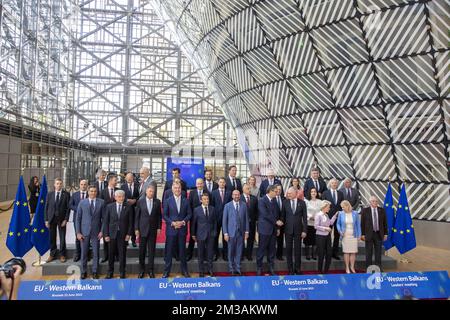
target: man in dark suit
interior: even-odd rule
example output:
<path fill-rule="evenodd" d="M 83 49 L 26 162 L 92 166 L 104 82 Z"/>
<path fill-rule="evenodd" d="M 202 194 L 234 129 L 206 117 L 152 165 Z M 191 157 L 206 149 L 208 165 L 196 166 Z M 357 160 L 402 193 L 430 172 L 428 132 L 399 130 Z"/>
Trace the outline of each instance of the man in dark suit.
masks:
<path fill-rule="evenodd" d="M 275 174 L 273 169 L 269 169 L 267 175 L 267 179 L 266 179 L 261 182 L 260 189 L 260 197 L 264 196 L 266 193 L 267 187 L 270 185 L 282 185 L 281 181 L 279 179 L 275 178 Z M 284 194 L 283 189 L 281 195 L 284 199 Z"/>
<path fill-rule="evenodd" d="M 360 203 L 360 197 L 358 189 L 352 187 L 352 180 L 348 178 L 347 177 L 344 181 L 344 185 L 340 190 L 343 195 L 345 200 L 349 201 L 352 206 L 353 210 L 357 211 L 359 207 Z"/>
<path fill-rule="evenodd" d="M 157 184 L 155 180 L 151 178 L 151 172 L 149 168 L 147 167 L 142 167 L 140 170 L 139 174 L 140 178 L 139 189 L 139 199 L 144 198 L 145 198 L 146 194 L 147 187 L 150 185 L 153 185 L 155 189 L 155 194 L 157 194 Z"/>
<path fill-rule="evenodd" d="M 276 195 L 274 199 L 272 200 L 274 203 L 276 211 L 277 216 L 280 217 L 283 209 L 283 202 L 285 198 L 282 194 L 282 186 L 280 185 L 275 185 L 276 189 Z M 281 261 L 284 261 L 283 257 L 284 235 L 284 226 L 280 226 L 279 230 L 279 234 L 277 235 L 276 252 L 276 258 Z"/>
<path fill-rule="evenodd" d="M 107 186 L 108 184 L 106 180 L 106 171 L 99 169 L 96 175 L 97 179 L 94 183 L 95 188 L 96 186 L 97 192 L 97 197 L 100 197 L 102 192 Z"/>
<path fill-rule="evenodd" d="M 210 169 L 206 169 L 204 174 L 205 178 L 204 180 L 206 189 L 208 190 L 209 194 L 213 194 L 211 193 L 218 188 L 218 184 L 214 181 L 213 180 L 212 170 Z"/>
<path fill-rule="evenodd" d="M 195 209 L 196 208 L 202 205 L 202 195 L 207 194 L 210 198 L 208 191 L 204 185 L 204 182 L 202 178 L 196 178 L 196 189 L 192 189 L 189 193 L 189 198 L 188 198 L 192 213 Z M 190 222 L 190 234 L 188 247 L 186 257 L 187 261 L 190 261 L 192 258 L 195 245 L 195 241 L 192 236 L 193 228 L 192 230 L 193 224 L 193 215 Z"/>
<path fill-rule="evenodd" d="M 313 168 L 311 171 L 311 177 L 309 178 L 305 181 L 304 190 L 304 194 L 307 199 L 310 200 L 310 191 L 313 187 L 317 189 L 319 199 L 323 199 L 322 195 L 327 189 L 326 183 L 325 182 L 321 176 L 320 178 L 320 173 L 318 168 Z"/>
<path fill-rule="evenodd" d="M 238 178 L 237 177 L 237 167 L 234 165 L 233 165 L 229 167 L 228 173 L 229 173 L 227 177 L 226 178 L 226 190 L 231 192 L 234 190 L 238 190 L 241 194 L 242 192 L 242 184 L 240 179 Z"/>
<path fill-rule="evenodd" d="M 164 192 L 167 190 L 171 190 L 173 182 L 176 180 L 174 179 L 180 179 L 181 187 L 182 191 L 187 192 L 187 186 L 185 182 L 181 178 L 181 172 L 180 168 L 173 168 L 172 171 L 172 179 L 167 181 L 166 182 L 164 188 Z"/>
<path fill-rule="evenodd" d="M 214 246 L 217 230 L 217 220 L 214 207 L 210 205 L 209 206 L 210 198 L 208 193 L 203 193 L 201 197 L 201 205 L 196 207 L 193 212 L 193 220 L 192 237 L 197 243 L 198 253 L 199 275 L 200 277 L 204 277 L 205 272 L 204 263 L 206 256 L 208 274 L 213 277 L 213 264 Z"/>
<path fill-rule="evenodd" d="M 49 229 L 51 246 L 50 251 L 50 255 L 46 262 L 50 262 L 54 260 L 58 252 L 57 247 L 57 230 L 58 230 L 60 242 L 60 249 L 59 253 L 61 262 L 66 262 L 66 225 L 70 217 L 70 195 L 67 191 L 63 190 L 63 182 L 61 178 L 56 178 L 54 184 L 54 191 L 48 193 L 47 195 L 45 207 L 45 226 Z"/>
<path fill-rule="evenodd" d="M 156 250 L 156 240 L 161 231 L 162 224 L 161 207 L 161 201 L 155 197 L 155 186 L 149 185 L 146 191 L 146 197 L 139 200 L 136 208 L 135 225 L 135 235 L 140 239 L 139 248 L 139 258 L 140 272 L 137 278 L 143 278 L 145 271 L 151 279 L 155 277 L 154 270 L 154 261 Z M 145 268 L 145 257 L 148 251 L 148 261 L 147 268 Z"/>
<path fill-rule="evenodd" d="M 133 226 L 136 214 L 135 212 L 136 208 L 136 204 L 139 197 L 139 187 L 136 182 L 135 184 L 135 179 L 133 173 L 129 172 L 130 173 L 127 173 L 125 177 L 125 181 L 122 185 L 121 188 L 125 193 L 126 201 L 129 206 L 130 206 L 133 219 Z M 136 247 L 136 237 L 134 233 L 134 231 L 131 237 L 132 244 L 133 245 L 131 246 Z"/>
<path fill-rule="evenodd" d="M 101 193 L 100 198 L 105 201 L 104 202 L 105 207 L 110 204 L 115 202 L 114 192 L 119 189 L 116 187 L 117 183 L 117 178 L 115 175 L 111 175 L 108 180 L 108 184 L 106 188 L 105 187 Z M 101 261 L 101 263 L 107 262 L 109 259 L 109 244 L 103 237 L 103 245 L 104 257 Z M 115 257 L 111 257 L 111 259 L 115 260 Z"/>
<path fill-rule="evenodd" d="M 186 255 L 185 254 L 186 248 L 185 241 L 186 243 L 187 225 L 191 218 L 192 213 L 187 199 L 181 196 L 181 184 L 174 183 L 172 186 L 173 196 L 167 199 L 163 205 L 163 212 L 164 210 L 163 218 L 166 224 L 166 235 L 165 258 L 165 265 L 163 278 L 168 278 L 171 270 L 174 244 L 177 242 L 182 273 L 184 277 L 190 277 L 187 267 Z"/>
<path fill-rule="evenodd" d="M 267 188 L 265 196 L 261 197 L 258 201 L 258 229 L 259 241 L 257 253 L 257 275 L 261 275 L 264 255 L 267 251 L 267 258 L 269 262 L 269 270 L 271 275 L 275 275 L 274 266 L 274 262 L 276 247 L 276 238 L 279 233 L 279 227 L 283 225 L 277 213 L 273 199 L 276 197 L 276 186 L 272 185 Z"/>
<path fill-rule="evenodd" d="M 256 225 L 258 217 L 258 199 L 250 193 L 250 187 L 246 182 L 243 186 L 243 194 L 241 200 L 246 203 L 247 207 L 247 211 L 249 220 L 249 235 L 247 240 L 247 244 L 243 254 L 250 262 L 254 259 L 252 257 L 256 231 Z"/>
<path fill-rule="evenodd" d="M 341 203 L 344 199 L 343 194 L 337 190 L 338 184 L 338 180 L 334 178 L 329 181 L 329 188 L 324 192 L 322 196 L 322 200 L 326 200 L 332 203 L 328 215 L 330 218 L 334 216 L 337 211 L 342 211 Z M 332 257 L 336 260 L 340 260 L 339 253 L 339 241 L 340 235 L 337 229 L 337 219 L 333 226 L 333 232 L 334 240 L 333 238 Z"/>
<path fill-rule="evenodd" d="M 94 279 L 98 279 L 98 275 L 97 271 L 99 262 L 99 252 L 100 240 L 103 236 L 102 231 L 102 222 L 104 211 L 104 200 L 97 198 L 97 188 L 91 185 L 88 189 L 88 198 L 81 201 L 80 202 L 77 208 L 76 221 L 75 225 L 77 238 L 81 244 L 81 279 L 85 279 L 87 275 L 87 267 L 89 246 L 92 246 L 93 255 L 92 274 Z"/>
<path fill-rule="evenodd" d="M 378 205 L 378 200 L 375 196 L 371 196 L 369 200 L 370 202 L 370 206 L 361 210 L 361 240 L 365 241 L 366 259 L 366 269 L 372 264 L 372 259 L 373 251 L 375 254 L 375 263 L 380 269 L 382 271 L 381 259 L 382 243 L 387 240 L 388 234 L 387 218 L 386 216 L 385 209 Z"/>
<path fill-rule="evenodd" d="M 75 230 L 76 215 L 78 206 L 81 200 L 88 198 L 88 181 L 85 179 L 81 179 L 79 183 L 79 186 L 80 190 L 72 194 L 71 198 L 70 199 L 70 209 L 72 210 L 73 214 L 73 224 Z M 80 242 L 77 238 L 76 241 L 76 248 L 73 260 L 75 262 L 79 261 L 81 256 L 81 247 Z"/>
<path fill-rule="evenodd" d="M 163 202 L 172 196 L 173 196 L 173 194 L 172 189 L 169 189 L 163 192 Z M 188 198 L 188 193 L 182 189 L 181 194 L 183 197 Z M 180 183 L 181 185 L 181 180 L 178 178 L 177 178 L 173 180 L 175 184 L 176 183 Z"/>
<path fill-rule="evenodd" d="M 126 255 L 127 245 L 133 231 L 133 218 L 131 208 L 125 201 L 125 192 L 122 190 L 116 190 L 114 194 L 116 201 L 107 205 L 103 221 L 103 229 L 105 241 L 109 243 L 109 257 L 110 255 L 108 273 L 106 279 L 112 279 L 114 271 L 114 259 L 111 258 L 118 255 L 119 259 L 119 266 L 120 278 L 123 279 L 126 277 Z"/>
<path fill-rule="evenodd" d="M 214 190 L 211 198 L 212 200 L 212 205 L 215 209 L 216 214 L 218 223 L 217 224 L 217 231 L 215 243 L 215 256 L 214 260 L 216 261 L 219 255 L 219 251 L 218 242 L 220 233 L 222 228 L 222 224 L 223 212 L 225 204 L 231 201 L 231 192 L 226 190 L 225 187 L 226 185 L 225 178 L 221 177 L 218 181 L 218 185 L 219 185 L 218 189 Z M 222 232 L 222 254 L 223 260 L 227 261 L 228 259 L 227 242 L 225 241 Z"/>
<path fill-rule="evenodd" d="M 287 192 L 287 199 L 284 199 L 281 219 L 284 224 L 284 228 L 286 244 L 286 254 L 288 271 L 290 275 L 301 274 L 301 239 L 306 238 L 307 224 L 307 208 L 305 202 L 297 198 L 297 189 L 290 187 Z M 294 251 L 295 263 L 293 265 L 293 253 Z"/>

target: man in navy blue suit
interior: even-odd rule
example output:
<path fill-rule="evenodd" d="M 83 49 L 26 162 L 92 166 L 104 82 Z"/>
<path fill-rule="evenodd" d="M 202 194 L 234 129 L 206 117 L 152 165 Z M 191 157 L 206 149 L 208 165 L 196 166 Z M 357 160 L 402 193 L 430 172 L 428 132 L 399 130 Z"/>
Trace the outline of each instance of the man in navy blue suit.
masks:
<path fill-rule="evenodd" d="M 313 168 L 311 171 L 310 179 L 309 177 L 305 182 L 304 187 L 304 194 L 307 199 L 310 200 L 310 190 L 315 187 L 318 193 L 318 198 L 322 200 L 322 195 L 327 189 L 326 183 L 322 177 L 320 177 L 320 172 L 318 168 Z"/>
<path fill-rule="evenodd" d="M 223 227 L 224 238 L 228 245 L 228 252 L 229 268 L 231 275 L 241 275 L 241 257 L 243 252 L 244 242 L 248 239 L 249 231 L 249 222 L 246 203 L 241 200 L 241 193 L 237 190 L 232 191 L 232 201 L 226 204 L 224 208 L 222 225 Z"/>
<path fill-rule="evenodd" d="M 233 166 L 230 166 L 228 171 L 229 173 L 227 177 L 226 178 L 226 190 L 231 192 L 234 190 L 238 190 L 241 194 L 242 192 L 242 184 L 240 179 L 238 178 L 237 177 L 237 168 L 235 165 L 231 165 Z"/>
<path fill-rule="evenodd" d="M 206 256 L 208 274 L 213 277 L 213 265 L 214 243 L 217 231 L 217 220 L 214 208 L 213 206 L 209 205 L 209 194 L 203 193 L 201 197 L 201 205 L 196 207 L 194 210 L 193 217 L 192 238 L 197 242 L 198 253 L 199 275 L 200 277 L 204 277 L 205 272 L 204 263 Z"/>
<path fill-rule="evenodd" d="M 202 178 L 196 178 L 196 189 L 190 190 L 189 195 L 189 202 L 192 213 L 198 207 L 202 205 L 202 195 L 205 194 L 209 195 L 208 191 L 205 186 Z M 192 232 L 193 220 L 194 215 L 193 215 L 190 222 L 190 237 L 187 251 L 186 256 L 187 261 L 190 261 L 192 258 L 195 245 L 195 241 L 192 236 Z"/>
<path fill-rule="evenodd" d="M 184 277 L 190 277 L 187 267 L 186 254 L 186 244 L 185 246 L 187 231 L 187 225 L 192 215 L 188 200 L 181 195 L 181 183 L 172 183 L 172 189 L 173 195 L 164 202 L 163 207 L 163 218 L 166 224 L 165 264 L 163 278 L 167 278 L 169 277 L 172 265 L 172 259 L 175 243 L 178 244 L 178 249 L 182 273 Z"/>
<path fill-rule="evenodd" d="M 225 186 L 226 186 L 225 178 L 219 178 L 218 185 L 219 185 L 218 189 L 214 190 L 212 194 L 212 205 L 214 206 L 217 217 L 218 224 L 217 225 L 217 231 L 215 243 L 215 255 L 214 260 L 217 261 L 219 254 L 218 241 L 220 232 L 222 228 L 222 223 L 223 211 L 225 204 L 231 201 L 231 192 L 226 190 Z M 223 260 L 227 261 L 228 259 L 227 247 L 227 243 L 224 239 L 222 231 L 222 254 Z"/>
<path fill-rule="evenodd" d="M 85 179 L 81 179 L 79 183 L 80 190 L 72 194 L 69 204 L 71 211 L 72 209 L 73 215 L 73 222 L 74 228 L 75 230 L 76 219 L 77 209 L 79 204 L 81 200 L 88 198 L 88 181 Z M 75 262 L 79 261 L 81 257 L 81 246 L 80 242 L 77 238 L 76 241 L 76 248 L 73 260 Z"/>
<path fill-rule="evenodd" d="M 267 175 L 267 179 L 266 179 L 261 182 L 260 189 L 260 197 L 263 197 L 266 193 L 267 187 L 270 185 L 282 185 L 281 181 L 279 179 L 275 178 L 275 174 L 273 169 L 269 169 Z M 282 193 L 281 195 L 284 199 L 284 193 L 282 189 Z"/>
<path fill-rule="evenodd" d="M 277 236 L 279 235 L 279 229 L 283 224 L 280 218 L 277 214 L 273 200 L 276 196 L 276 186 L 272 185 L 267 188 L 266 195 L 260 198 L 258 202 L 258 225 L 259 243 L 257 253 L 257 275 L 262 275 L 262 267 L 264 255 L 267 251 L 267 257 L 269 264 L 269 270 L 271 275 L 275 275 L 274 266 L 275 250 Z"/>

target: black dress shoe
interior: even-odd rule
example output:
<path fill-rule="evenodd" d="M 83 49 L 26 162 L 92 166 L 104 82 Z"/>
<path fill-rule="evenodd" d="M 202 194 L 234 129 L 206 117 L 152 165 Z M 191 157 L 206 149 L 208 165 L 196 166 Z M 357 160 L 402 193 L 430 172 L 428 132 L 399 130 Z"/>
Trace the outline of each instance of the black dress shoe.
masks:
<path fill-rule="evenodd" d="M 291 270 L 287 272 L 289 273 L 287 274 L 291 275 L 295 275 L 294 271 Z"/>
<path fill-rule="evenodd" d="M 83 280 L 87 278 L 87 273 L 86 272 L 81 274 L 81 279 L 83 279 Z"/>
<path fill-rule="evenodd" d="M 206 275 L 203 273 L 199 273 L 199 277 L 204 277 Z"/>
<path fill-rule="evenodd" d="M 125 279 L 126 278 L 126 274 L 124 273 L 120 273 L 120 277 L 121 279 Z"/>
<path fill-rule="evenodd" d="M 217 261 L 219 257 L 220 256 L 216 255 L 214 257 L 214 261 Z"/>
<path fill-rule="evenodd" d="M 106 275 L 106 279 L 112 279 L 113 277 L 113 273 L 112 272 L 108 272 L 107 277 Z"/>
<path fill-rule="evenodd" d="M 236 274 L 238 276 L 242 276 L 242 273 L 239 271 L 237 271 Z"/>
<path fill-rule="evenodd" d="M 93 273 L 92 276 L 93 279 L 99 279 L 98 273 Z"/>
<path fill-rule="evenodd" d="M 333 255 L 332 258 L 336 260 L 341 260 L 339 256 L 335 255 Z"/>
<path fill-rule="evenodd" d="M 270 275 L 274 276 L 277 274 L 275 272 L 271 267 L 269 271 Z"/>
<path fill-rule="evenodd" d="M 164 278 L 168 278 L 169 277 L 169 273 L 168 272 L 164 272 L 163 276 L 161 277 Z"/>
<path fill-rule="evenodd" d="M 153 271 L 150 271 L 148 274 L 149 278 L 155 278 L 155 275 Z"/>
<path fill-rule="evenodd" d="M 208 275 L 212 277 L 214 276 L 214 273 L 212 271 L 208 271 Z"/>
<path fill-rule="evenodd" d="M 137 246 L 136 242 L 132 242 L 132 247 L 135 247 L 133 248 L 137 247 Z"/>
<path fill-rule="evenodd" d="M 78 256 L 74 256 L 73 261 L 74 262 L 78 262 L 80 259 L 80 257 Z"/>
<path fill-rule="evenodd" d="M 107 258 L 103 258 L 100 262 L 103 263 L 107 262 L 109 260 Z"/>
<path fill-rule="evenodd" d="M 261 276 L 262 274 L 262 270 L 261 269 L 257 269 L 257 276 Z"/>
<path fill-rule="evenodd" d="M 192 255 L 188 255 L 186 258 L 186 261 L 190 261 L 192 259 Z"/>
<path fill-rule="evenodd" d="M 252 256 L 247 256 L 247 260 L 249 261 L 253 261 L 253 260 Z"/>
<path fill-rule="evenodd" d="M 281 256 L 276 258 L 278 259 L 276 260 L 283 261 L 284 261 L 283 257 Z"/>
<path fill-rule="evenodd" d="M 303 272 L 301 271 L 296 271 L 295 274 L 298 275 L 303 275 Z"/>
<path fill-rule="evenodd" d="M 140 272 L 138 275 L 139 280 L 140 279 L 144 278 L 144 272 Z"/>
<path fill-rule="evenodd" d="M 228 261 L 228 257 L 227 256 L 223 256 L 223 260 L 226 261 Z"/>
<path fill-rule="evenodd" d="M 230 272 L 231 277 L 232 276 L 236 276 L 236 274 L 233 270 L 232 272 Z"/>
<path fill-rule="evenodd" d="M 183 275 L 183 277 L 188 278 L 190 278 L 190 274 L 188 272 L 184 272 Z"/>

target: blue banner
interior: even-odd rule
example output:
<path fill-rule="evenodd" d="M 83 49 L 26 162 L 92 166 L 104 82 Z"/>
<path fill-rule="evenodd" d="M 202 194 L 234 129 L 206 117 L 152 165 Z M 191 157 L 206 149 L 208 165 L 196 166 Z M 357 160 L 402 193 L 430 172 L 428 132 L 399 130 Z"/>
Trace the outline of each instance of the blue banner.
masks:
<path fill-rule="evenodd" d="M 181 179 L 185 181 L 187 188 L 195 188 L 195 183 L 197 178 L 204 178 L 204 159 L 192 158 L 174 158 L 168 157 L 167 162 L 166 179 L 167 181 L 172 180 L 172 169 L 179 168 L 181 172 Z"/>
<path fill-rule="evenodd" d="M 289 276 L 259 276 L 190 278 L 146 279 L 81 280 L 28 281 L 22 281 L 19 290 L 19 299 L 26 300 L 163 300 L 316 300 L 391 300 L 407 298 L 428 299 L 446 299 L 450 297 L 450 280 L 447 271 L 380 273 Z"/>

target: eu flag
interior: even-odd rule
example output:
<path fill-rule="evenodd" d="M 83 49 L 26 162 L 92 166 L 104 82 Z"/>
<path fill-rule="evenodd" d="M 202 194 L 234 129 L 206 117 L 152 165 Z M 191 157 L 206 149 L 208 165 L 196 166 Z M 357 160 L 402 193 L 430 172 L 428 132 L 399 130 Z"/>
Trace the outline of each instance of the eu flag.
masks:
<path fill-rule="evenodd" d="M 393 243 L 397 248 L 401 255 L 402 254 L 416 247 L 416 242 L 414 228 L 413 226 L 409 208 L 408 203 L 405 186 L 406 185 L 402 184 L 397 210 L 394 226 L 392 240 Z"/>
<path fill-rule="evenodd" d="M 37 205 L 31 229 L 31 242 L 42 257 L 50 248 L 50 244 L 49 231 L 45 224 L 45 219 L 44 215 L 45 203 L 47 195 L 47 184 L 46 177 L 44 174 Z"/>
<path fill-rule="evenodd" d="M 30 231 L 30 213 L 22 175 L 20 179 L 15 199 L 13 211 L 10 222 L 7 236 L 6 245 L 13 255 L 17 257 L 23 257 L 33 246 L 31 242 Z"/>
<path fill-rule="evenodd" d="M 386 250 L 388 250 L 394 246 L 394 245 L 392 241 L 392 235 L 395 219 L 395 212 L 394 208 L 393 199 L 392 188 L 391 183 L 389 183 L 385 197 L 384 203 L 384 207 L 387 219 L 388 233 L 388 237 L 386 241 L 384 241 L 384 246 Z"/>

